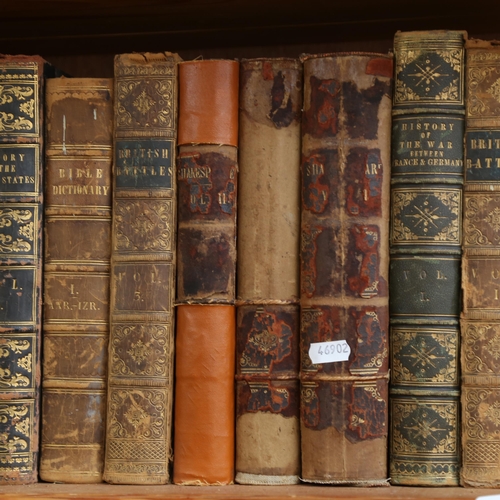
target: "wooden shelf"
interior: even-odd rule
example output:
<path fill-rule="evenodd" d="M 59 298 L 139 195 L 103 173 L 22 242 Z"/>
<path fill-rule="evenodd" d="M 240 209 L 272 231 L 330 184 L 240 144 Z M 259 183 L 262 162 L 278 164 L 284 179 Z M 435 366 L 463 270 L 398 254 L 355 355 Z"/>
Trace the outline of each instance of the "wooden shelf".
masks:
<path fill-rule="evenodd" d="M 322 500 L 326 499 L 347 500 L 419 500 L 465 499 L 475 500 L 478 496 L 500 494 L 500 490 L 444 487 L 440 488 L 387 487 L 373 488 L 341 487 L 307 485 L 303 484 L 294 486 L 245 486 L 241 485 L 219 486 L 178 486 L 174 485 L 156 486 L 101 485 L 76 485 L 39 483 L 34 485 L 1 487 L 0 500 L 14 500 L 35 499 L 42 500 L 69 499 L 73 500 L 86 499 L 147 500 L 234 500 L 294 500 L 298 497 L 302 500 Z"/>
<path fill-rule="evenodd" d="M 2 29 L 0 35 L 0 50 L 11 52 L 15 49 L 32 50 L 36 44 L 52 54 L 97 53 L 109 53 L 124 51 L 196 49 L 201 47 L 246 46 L 298 43 L 339 43 L 362 40 L 366 42 L 391 38 L 395 30 L 424 29 L 465 29 L 477 33 L 495 33 L 498 29 L 495 13 L 498 6 L 496 0 L 483 0 L 480 9 L 469 3 L 461 7 L 453 0 L 420 0 L 418 4 L 393 0 L 339 2 L 326 0 L 217 0 L 85 0 L 25 0 L 21 2 L 6 2 L 2 7 Z"/>
<path fill-rule="evenodd" d="M 420 0 L 417 4 L 395 0 L 355 0 L 349 3 L 327 0 L 218 0 L 43 0 L 26 0 L 22 2 L 6 2 L 2 7 L 2 29 L 0 33 L 0 52 L 15 54 L 39 54 L 70 75 L 77 77 L 113 77 L 113 56 L 118 53 L 149 51 L 177 51 L 183 59 L 188 60 L 201 56 L 205 58 L 296 57 L 302 53 L 316 53 L 336 51 L 369 51 L 386 52 L 391 49 L 394 34 L 397 30 L 466 29 L 472 37 L 488 39 L 499 37 L 496 16 L 490 14 L 498 10 L 497 0 L 483 0 L 479 10 L 470 3 L 460 7 L 454 0 Z"/>
<path fill-rule="evenodd" d="M 187 60 L 198 56 L 219 57 L 297 56 L 302 52 L 320 52 L 336 50 L 363 50 L 386 51 L 391 48 L 394 33 L 398 30 L 437 29 L 466 29 L 472 37 L 493 38 L 498 30 L 496 16 L 490 14 L 497 11 L 497 0 L 483 0 L 480 10 L 469 4 L 459 7 L 454 0 L 420 0 L 417 4 L 392 0 L 342 2 L 326 0 L 205 0 L 43 0 L 26 0 L 22 2 L 7 2 L 2 7 L 2 29 L 0 33 L 0 50 L 4 53 L 37 53 L 54 62 L 62 62 L 80 71 L 74 76 L 109 76 L 113 54 L 136 51 L 174 51 Z M 89 57 L 94 64 L 79 64 L 81 56 Z"/>

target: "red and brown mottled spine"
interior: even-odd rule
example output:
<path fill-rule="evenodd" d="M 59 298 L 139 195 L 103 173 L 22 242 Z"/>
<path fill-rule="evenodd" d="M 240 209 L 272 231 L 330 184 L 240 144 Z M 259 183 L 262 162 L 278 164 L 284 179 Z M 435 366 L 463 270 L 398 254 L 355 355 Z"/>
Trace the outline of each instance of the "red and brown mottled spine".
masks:
<path fill-rule="evenodd" d="M 179 125 L 177 179 L 179 193 L 177 255 L 178 259 L 177 292 L 177 316 L 179 320 L 176 336 L 176 384 L 174 454 L 174 468 L 173 481 L 177 484 L 231 484 L 234 480 L 234 376 L 236 256 L 236 219 L 238 131 L 238 97 L 239 63 L 228 59 L 182 62 L 179 67 Z"/>
<path fill-rule="evenodd" d="M 41 440 L 40 479 L 51 482 L 84 483 L 101 482 L 104 464 L 107 352 L 109 336 L 109 277 L 111 242 L 111 185 L 113 102 L 113 79 L 54 78 L 47 81 L 46 102 L 46 164 L 47 182 L 44 229 L 45 233 L 44 282 L 42 431 Z"/>
<path fill-rule="evenodd" d="M 300 125 L 302 102 L 302 63 L 297 59 L 246 59 L 241 63 L 240 94 L 240 120 L 238 240 L 238 288 L 236 370 L 237 389 L 236 420 L 236 482 L 244 484 L 297 484 L 300 474 L 299 371 L 299 246 L 300 224 Z"/>
<path fill-rule="evenodd" d="M 46 61 L 36 56 L 2 56 L 0 58 L 0 156 L 2 163 L 0 180 L 0 485 L 31 483 L 38 481 L 39 423 L 41 370 L 40 355 L 41 350 L 42 268 L 43 238 L 42 217 L 43 213 L 44 109 L 45 82 L 47 76 L 54 76 L 54 71 Z"/>
<path fill-rule="evenodd" d="M 387 480 L 388 390 L 388 254 L 392 64 L 392 56 L 368 53 L 339 53 L 304 57 L 304 108 L 302 128 L 301 317 L 301 411 L 302 479 L 308 482 L 365 485 L 386 485 Z M 318 342 L 346 341 L 351 351 L 348 361 L 313 364 L 308 353 Z"/>

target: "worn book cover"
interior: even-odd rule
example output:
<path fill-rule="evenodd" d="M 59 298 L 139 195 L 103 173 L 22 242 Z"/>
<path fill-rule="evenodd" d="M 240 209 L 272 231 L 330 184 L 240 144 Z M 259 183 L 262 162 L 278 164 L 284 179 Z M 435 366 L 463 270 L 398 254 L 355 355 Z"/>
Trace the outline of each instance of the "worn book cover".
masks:
<path fill-rule="evenodd" d="M 300 129 L 302 102 L 302 62 L 297 59 L 277 58 L 273 59 L 250 59 L 241 61 L 240 78 L 240 124 L 238 221 L 236 383 L 236 482 L 243 484 L 298 484 L 300 475 L 299 366 L 299 253 L 300 219 Z"/>
<path fill-rule="evenodd" d="M 0 317 L 0 469 L 0 484 L 18 484 L 36 482 L 38 477 L 41 364 L 42 250 L 43 181 L 43 146 L 45 77 L 54 75 L 54 69 L 38 56 L 2 56 L 0 58 Z"/>
<path fill-rule="evenodd" d="M 465 160 L 462 277 L 463 303 L 461 322 L 461 369 L 462 447 L 461 484 L 470 487 L 500 487 L 500 423 L 498 410 L 500 406 L 500 314 L 498 281 L 500 277 L 500 147 L 500 45 L 496 42 L 469 40 L 466 44 L 466 69 L 465 84 L 466 106 Z"/>
<path fill-rule="evenodd" d="M 336 53 L 304 56 L 304 108 L 302 122 L 302 146 L 301 297 L 301 415 L 302 481 L 317 483 L 362 485 L 388 485 L 387 463 L 388 413 L 388 306 L 390 150 L 390 134 L 393 60 L 390 54 L 360 53 Z"/>
<path fill-rule="evenodd" d="M 184 62 L 180 65 L 179 116 L 179 153 L 177 162 L 178 202 L 178 248 L 177 301 L 185 303 L 234 303 L 236 282 L 236 206 L 238 178 L 238 62 L 229 60 L 201 60 Z"/>
<path fill-rule="evenodd" d="M 464 111 L 464 31 L 424 31 L 420 32 L 398 32 L 395 37 L 395 89 L 393 107 L 392 156 L 390 299 L 391 329 L 391 420 L 390 475 L 393 484 L 430 486 L 458 484 L 459 460 L 459 380 L 458 376 L 462 205 Z"/>
<path fill-rule="evenodd" d="M 177 251 L 178 264 L 177 297 L 176 366 L 173 480 L 175 484 L 231 484 L 234 480 L 234 373 L 236 268 L 236 218 L 238 175 L 238 98 L 239 62 L 231 60 L 196 60 L 180 63 L 179 68 L 179 124 L 177 173 L 178 193 L 178 228 Z"/>
<path fill-rule="evenodd" d="M 108 369 L 107 420 L 104 480 L 113 483 L 140 484 L 162 484 L 169 482 L 169 465 L 171 457 L 171 441 L 173 386 L 176 212 L 175 164 L 177 127 L 177 71 L 179 55 L 170 53 L 136 53 L 116 55 L 115 60 L 113 201 L 110 294 L 110 335 Z"/>
<path fill-rule="evenodd" d="M 113 109 L 113 80 L 109 79 L 54 78 L 49 80 L 46 87 L 46 179 L 44 232 L 45 236 L 44 268 L 42 418 L 40 479 L 51 482 L 88 483 L 101 482 L 104 463 L 107 353 L 109 333 L 109 277 L 111 242 L 111 181 Z"/>

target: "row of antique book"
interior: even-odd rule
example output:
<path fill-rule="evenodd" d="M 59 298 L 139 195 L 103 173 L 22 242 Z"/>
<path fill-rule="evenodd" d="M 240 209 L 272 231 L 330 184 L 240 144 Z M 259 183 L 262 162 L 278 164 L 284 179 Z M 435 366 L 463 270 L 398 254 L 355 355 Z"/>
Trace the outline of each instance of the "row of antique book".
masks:
<path fill-rule="evenodd" d="M 143 484 L 292 484 L 301 481 L 324 484 L 500 486 L 500 156 L 500 45 L 469 39 L 463 31 L 397 32 L 393 54 L 343 53 L 304 55 L 297 59 L 197 60 L 184 62 L 173 53 L 135 53 L 115 56 L 114 79 L 64 78 L 39 57 L 3 56 L 0 65 L 0 485 L 38 481 Z"/>

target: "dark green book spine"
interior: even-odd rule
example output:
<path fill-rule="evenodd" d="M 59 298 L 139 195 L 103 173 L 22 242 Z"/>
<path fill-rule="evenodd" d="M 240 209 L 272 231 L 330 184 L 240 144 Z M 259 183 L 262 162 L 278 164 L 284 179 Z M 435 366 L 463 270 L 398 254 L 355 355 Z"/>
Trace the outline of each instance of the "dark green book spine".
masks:
<path fill-rule="evenodd" d="M 396 67 L 393 109 L 390 265 L 391 365 L 392 376 L 391 387 L 390 476 L 393 484 L 433 486 L 458 484 L 459 458 L 459 382 L 458 374 L 462 196 L 463 182 L 464 90 L 464 32 L 453 31 L 397 32 L 394 43 Z"/>

